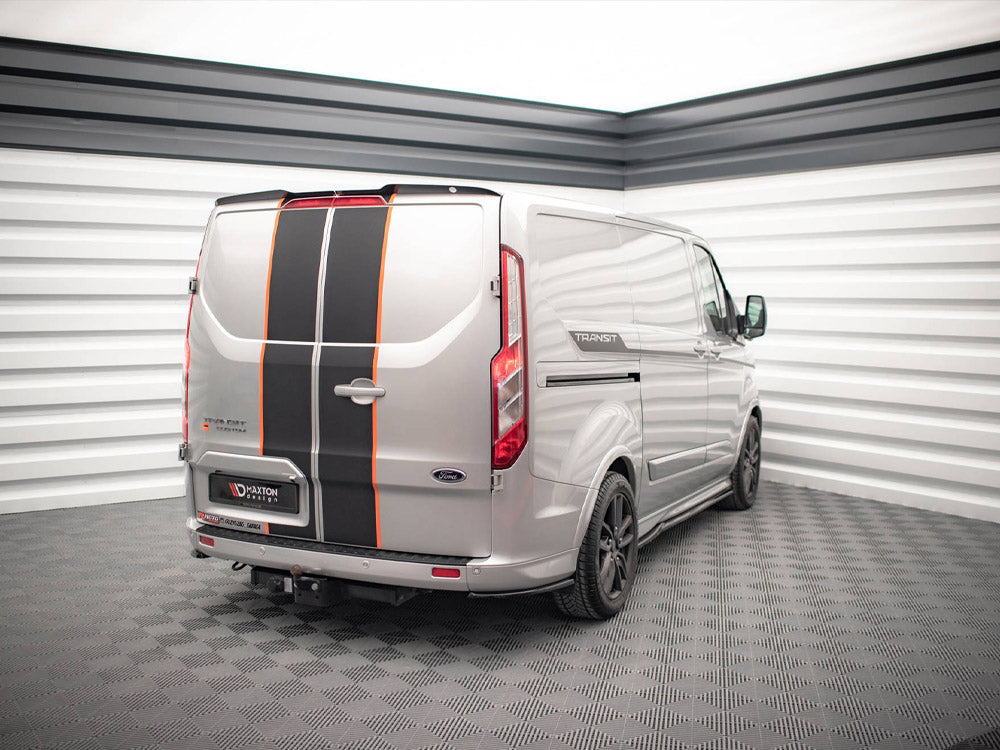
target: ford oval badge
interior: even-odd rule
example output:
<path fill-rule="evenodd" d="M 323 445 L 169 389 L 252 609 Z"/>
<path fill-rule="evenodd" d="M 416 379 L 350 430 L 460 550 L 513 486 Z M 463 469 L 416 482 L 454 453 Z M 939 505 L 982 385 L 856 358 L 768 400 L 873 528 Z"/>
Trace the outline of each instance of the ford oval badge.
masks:
<path fill-rule="evenodd" d="M 440 468 L 431 472 L 432 477 L 438 482 L 447 483 L 457 483 L 466 480 L 466 474 L 461 470 L 453 468 Z"/>

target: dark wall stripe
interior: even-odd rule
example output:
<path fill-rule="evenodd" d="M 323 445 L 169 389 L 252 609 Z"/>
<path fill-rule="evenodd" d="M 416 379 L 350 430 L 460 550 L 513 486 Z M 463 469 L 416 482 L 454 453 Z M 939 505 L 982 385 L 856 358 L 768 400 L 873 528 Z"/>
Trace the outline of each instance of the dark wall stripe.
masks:
<path fill-rule="evenodd" d="M 311 435 L 311 387 L 313 346 L 305 345 L 268 343 L 265 347 L 261 374 L 263 435 L 262 446 L 264 455 L 282 457 L 292 461 L 306 476 L 310 477 Z M 314 539 L 317 533 L 311 482 L 307 482 L 308 490 L 300 500 L 309 504 L 310 511 L 309 522 L 306 528 L 270 523 L 271 534 Z"/>
<path fill-rule="evenodd" d="M 1000 42 L 963 49 L 631 113 L 625 120 L 625 189 L 707 180 L 857 165 L 1000 150 Z"/>
<path fill-rule="evenodd" d="M 382 248 L 388 208 L 373 207 L 369 208 L 341 208 L 334 211 L 330 237 L 323 311 L 323 341 L 330 343 L 375 343 L 378 308 L 378 293 Z"/>
<path fill-rule="evenodd" d="M 267 340 L 315 342 L 316 332 L 316 294 L 324 231 L 327 214 L 327 209 L 295 209 L 280 212 L 272 253 L 267 316 Z"/>
<path fill-rule="evenodd" d="M 372 547 L 377 546 L 375 494 L 372 482 L 372 445 L 373 431 L 371 407 L 355 404 L 348 398 L 333 396 L 335 385 L 349 383 L 356 378 L 371 378 L 374 346 L 324 346 L 320 357 L 319 406 L 320 438 L 319 470 L 321 479 L 324 526 L 324 541 Z"/>
<path fill-rule="evenodd" d="M 615 189 L 1000 150 L 1000 42 L 993 43 L 626 114 L 615 113 L 249 67 L 120 52 L 0 37 L 0 146 L 313 167 Z M 895 145 L 887 154 L 880 145 L 888 141 Z"/>
<path fill-rule="evenodd" d="M 258 68 L 104 50 L 0 37 L 0 145 L 165 157 L 517 181 L 620 189 L 623 185 L 621 116 L 608 112 Z"/>

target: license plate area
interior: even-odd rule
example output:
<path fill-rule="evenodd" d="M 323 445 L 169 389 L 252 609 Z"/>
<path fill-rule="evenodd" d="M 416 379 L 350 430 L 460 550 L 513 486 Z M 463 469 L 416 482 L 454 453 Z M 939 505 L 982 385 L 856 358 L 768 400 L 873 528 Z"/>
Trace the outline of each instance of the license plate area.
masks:
<path fill-rule="evenodd" d="M 298 488 L 295 484 L 269 481 L 218 473 L 214 473 L 209 476 L 209 498 L 212 503 L 243 508 L 288 514 L 295 514 L 299 513 Z"/>

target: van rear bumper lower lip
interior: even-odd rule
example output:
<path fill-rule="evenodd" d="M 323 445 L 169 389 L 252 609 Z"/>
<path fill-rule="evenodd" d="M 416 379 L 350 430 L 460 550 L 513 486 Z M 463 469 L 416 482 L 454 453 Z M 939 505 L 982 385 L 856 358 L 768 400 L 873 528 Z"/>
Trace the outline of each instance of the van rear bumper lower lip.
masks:
<path fill-rule="evenodd" d="M 327 545 L 306 541 L 300 545 L 295 541 L 202 525 L 197 519 L 188 518 L 188 537 L 193 549 L 206 555 L 253 565 L 286 570 L 297 564 L 308 574 L 355 581 L 434 590 L 460 591 L 486 595 L 498 595 L 536 592 L 563 585 L 575 572 L 577 549 L 569 550 L 549 557 L 527 561 L 495 560 L 491 558 L 455 558 L 385 553 L 378 550 L 343 550 L 346 554 L 320 550 Z M 432 570 L 439 567 L 456 568 L 461 572 L 458 578 L 433 577 Z M 209 537 L 214 543 L 210 546 L 202 543 L 198 537 Z"/>

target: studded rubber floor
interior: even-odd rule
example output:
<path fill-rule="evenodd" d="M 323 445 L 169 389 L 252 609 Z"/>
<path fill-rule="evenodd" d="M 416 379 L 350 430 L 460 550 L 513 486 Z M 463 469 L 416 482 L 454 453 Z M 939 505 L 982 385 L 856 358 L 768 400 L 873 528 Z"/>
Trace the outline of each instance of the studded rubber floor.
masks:
<path fill-rule="evenodd" d="M 1000 741 L 1000 525 L 773 484 L 765 484 L 755 508 L 742 514 L 709 510 L 664 534 L 641 552 L 640 572 L 630 606 L 611 622 L 578 622 L 559 616 L 548 597 L 477 601 L 453 595 L 427 594 L 398 607 L 360 601 L 319 611 L 250 587 L 248 571 L 232 572 L 224 561 L 190 559 L 182 532 L 182 502 L 170 500 L 2 516 L 0 528 L 0 748 L 282 748 L 458 748 L 464 750 L 594 748 L 996 748 Z"/>

